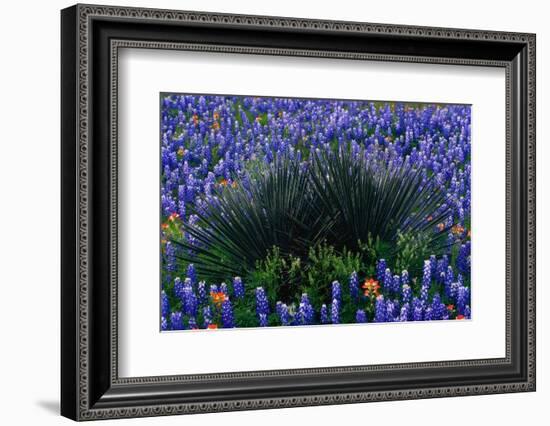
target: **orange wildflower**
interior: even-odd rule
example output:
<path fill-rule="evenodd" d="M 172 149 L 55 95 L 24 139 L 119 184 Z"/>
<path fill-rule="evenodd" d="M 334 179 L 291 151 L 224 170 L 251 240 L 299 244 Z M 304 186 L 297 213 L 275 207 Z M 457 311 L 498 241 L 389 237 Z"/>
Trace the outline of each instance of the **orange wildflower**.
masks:
<path fill-rule="evenodd" d="M 216 324 L 209 324 L 207 328 L 210 329 L 217 329 L 218 327 L 218 325 Z"/>
<path fill-rule="evenodd" d="M 162 223 L 161 226 L 162 229 L 166 229 L 170 226 L 166 223 Z"/>
<path fill-rule="evenodd" d="M 455 235 L 461 235 L 464 231 L 464 227 L 461 227 L 463 226 L 456 224 L 458 225 L 454 225 L 451 229 L 451 232 Z"/>
<path fill-rule="evenodd" d="M 457 315 L 456 320 L 464 320 L 465 318 L 465 316 L 461 314 L 459 315 Z"/>
<path fill-rule="evenodd" d="M 447 309 L 452 311 L 454 309 L 454 305 L 453 304 L 449 304 L 448 306 L 447 304 Z"/>
<path fill-rule="evenodd" d="M 438 227 L 439 231 L 443 231 L 445 229 L 445 225 L 444 223 L 440 223 L 436 226 Z"/>
<path fill-rule="evenodd" d="M 215 304 L 220 305 L 226 298 L 226 294 L 223 292 L 211 292 L 210 295 L 212 299 Z"/>
<path fill-rule="evenodd" d="M 169 217 L 168 219 L 173 222 L 175 219 L 179 218 L 179 214 L 177 213 L 172 213 Z"/>
<path fill-rule="evenodd" d="M 223 186 L 227 186 L 228 185 L 228 181 L 224 178 L 218 183 Z"/>
<path fill-rule="evenodd" d="M 362 286 L 362 287 L 365 291 L 364 290 L 364 295 L 368 297 L 369 296 L 371 295 L 378 296 L 378 293 L 380 286 L 377 280 L 372 279 L 374 278 L 370 278 L 366 280 Z"/>
<path fill-rule="evenodd" d="M 196 115 L 195 113 L 192 117 L 194 124 L 197 125 L 199 120 L 198 117 L 197 113 Z"/>
<path fill-rule="evenodd" d="M 218 130 L 220 127 L 219 123 L 216 121 L 215 121 L 212 126 L 212 127 L 214 130 Z"/>
<path fill-rule="evenodd" d="M 214 120 L 218 120 L 219 118 L 220 117 L 218 112 L 214 112 L 213 116 Z"/>

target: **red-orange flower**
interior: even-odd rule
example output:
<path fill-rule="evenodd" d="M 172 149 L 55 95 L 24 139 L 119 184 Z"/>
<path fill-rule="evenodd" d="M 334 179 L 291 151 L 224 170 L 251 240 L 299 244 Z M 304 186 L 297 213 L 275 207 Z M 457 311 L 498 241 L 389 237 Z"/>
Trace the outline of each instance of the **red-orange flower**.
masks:
<path fill-rule="evenodd" d="M 461 314 L 459 315 L 457 315 L 456 320 L 461 320 L 465 319 L 465 316 Z"/>
<path fill-rule="evenodd" d="M 218 120 L 220 116 L 218 112 L 214 112 L 213 116 L 214 120 Z"/>
<path fill-rule="evenodd" d="M 207 328 L 210 329 L 217 329 L 218 327 L 218 325 L 216 324 L 209 324 Z"/>
<path fill-rule="evenodd" d="M 371 295 L 378 296 L 378 294 L 380 286 L 378 282 L 372 278 L 370 278 L 366 280 L 362 286 L 362 287 L 365 291 L 364 290 L 364 295 L 368 297 L 369 296 Z"/>
<path fill-rule="evenodd" d="M 177 213 L 172 213 L 169 217 L 168 219 L 173 222 L 175 219 L 179 218 L 179 214 Z"/>
<path fill-rule="evenodd" d="M 461 227 L 463 226 L 456 224 L 458 225 L 454 225 L 451 229 L 451 232 L 455 235 L 461 235 L 464 231 L 464 227 Z"/>
<path fill-rule="evenodd" d="M 223 292 L 211 292 L 210 295 L 213 301 L 216 305 L 220 305 L 226 298 L 227 297 L 225 293 Z"/>
<path fill-rule="evenodd" d="M 454 311 L 454 305 L 452 304 L 448 304 L 447 307 L 447 309 L 452 311 L 453 309 Z"/>
<path fill-rule="evenodd" d="M 162 229 L 166 229 L 170 226 L 166 223 L 162 223 L 161 226 Z"/>
<path fill-rule="evenodd" d="M 445 225 L 444 223 L 440 223 L 436 226 L 438 227 L 439 231 L 443 231 L 445 229 Z"/>
<path fill-rule="evenodd" d="M 192 117 L 194 124 L 197 125 L 199 120 L 198 117 L 197 113 L 196 115 L 195 113 Z"/>

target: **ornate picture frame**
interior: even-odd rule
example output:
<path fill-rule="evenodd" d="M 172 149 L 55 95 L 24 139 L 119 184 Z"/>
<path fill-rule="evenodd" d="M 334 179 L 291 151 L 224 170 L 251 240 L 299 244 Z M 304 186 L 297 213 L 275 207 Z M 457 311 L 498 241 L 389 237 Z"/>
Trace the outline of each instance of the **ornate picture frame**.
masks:
<path fill-rule="evenodd" d="M 535 387 L 535 35 L 518 33 L 254 16 L 88 5 L 76 5 L 61 11 L 62 92 L 61 149 L 62 234 L 61 321 L 61 414 L 74 420 L 85 420 L 258 409 L 532 391 Z M 119 195 L 117 167 L 118 67 L 118 53 L 120 48 L 179 50 L 414 63 L 487 66 L 502 68 L 506 74 L 506 328 L 505 357 L 485 359 L 237 372 L 141 377 L 119 377 L 118 331 L 118 233 L 117 210 Z"/>

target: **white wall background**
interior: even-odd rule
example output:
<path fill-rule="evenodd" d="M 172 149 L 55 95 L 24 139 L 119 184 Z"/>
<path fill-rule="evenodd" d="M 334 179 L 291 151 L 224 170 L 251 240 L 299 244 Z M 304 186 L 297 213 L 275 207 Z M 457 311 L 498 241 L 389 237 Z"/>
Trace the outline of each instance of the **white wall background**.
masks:
<path fill-rule="evenodd" d="M 0 229 L 0 402 L 0 423 L 7 425 L 30 424 L 53 425 L 70 423 L 58 416 L 59 396 L 59 237 L 60 233 L 59 158 L 59 9 L 72 5 L 70 1 L 54 0 L 46 2 L 27 1 L 3 3 L 0 21 Z M 104 4 L 303 17 L 420 25 L 533 32 L 537 33 L 538 181 L 538 358 L 538 389 L 536 393 L 441 399 L 203 415 L 196 416 L 110 421 L 101 424 L 135 424 L 242 425 L 298 424 L 305 422 L 321 425 L 352 423 L 375 424 L 439 425 L 444 423 L 475 424 L 489 421 L 497 425 L 532 424 L 547 424 L 547 404 L 550 399 L 550 374 L 548 348 L 550 329 L 550 316 L 545 308 L 545 301 L 550 295 L 546 287 L 550 274 L 545 264 L 550 255 L 550 228 L 546 219 L 550 214 L 550 173 L 545 161 L 550 157 L 545 119 L 550 113 L 550 94 L 547 89 L 550 76 L 550 29 L 547 24 L 545 2 L 538 0 L 511 1 L 507 0 L 482 2 L 471 0 L 457 2 L 392 0 L 383 2 L 296 0 L 259 1 L 245 0 L 157 0 L 103 0 Z"/>

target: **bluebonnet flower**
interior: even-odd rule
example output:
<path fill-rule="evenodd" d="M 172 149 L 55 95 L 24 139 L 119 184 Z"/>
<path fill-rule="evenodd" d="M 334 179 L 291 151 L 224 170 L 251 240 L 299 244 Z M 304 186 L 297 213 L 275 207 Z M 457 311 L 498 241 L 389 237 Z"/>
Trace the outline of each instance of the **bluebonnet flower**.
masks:
<path fill-rule="evenodd" d="M 358 298 L 359 286 L 358 277 L 356 271 L 353 271 L 349 278 L 349 288 L 350 296 L 352 300 L 356 300 Z"/>
<path fill-rule="evenodd" d="M 416 298 L 413 298 L 412 307 L 412 317 L 413 321 L 421 321 L 423 320 L 424 312 L 424 305 L 421 299 Z"/>
<path fill-rule="evenodd" d="M 191 280 L 188 278 L 186 278 L 183 285 L 183 295 L 182 299 L 183 309 L 184 313 L 189 316 L 196 316 L 197 312 L 198 305 L 198 301 L 191 284 Z"/>
<path fill-rule="evenodd" d="M 429 260 L 425 260 L 427 261 L 424 261 L 423 273 L 422 282 L 422 287 L 425 287 L 429 289 L 431 285 L 431 263 Z"/>
<path fill-rule="evenodd" d="M 201 304 L 205 303 L 207 299 L 206 282 L 204 281 L 200 281 L 197 286 L 197 294 L 198 292 L 199 303 Z"/>
<path fill-rule="evenodd" d="M 184 329 L 183 318 L 182 313 L 178 311 L 171 313 L 170 318 L 171 329 L 174 330 L 182 330 Z"/>
<path fill-rule="evenodd" d="M 332 293 L 332 299 L 337 299 L 335 300 L 341 301 L 341 296 L 342 296 L 340 283 L 337 281 L 333 281 L 331 285 Z"/>
<path fill-rule="evenodd" d="M 340 301 L 337 299 L 333 299 L 331 307 L 331 322 L 334 324 L 339 324 L 340 322 Z"/>
<path fill-rule="evenodd" d="M 356 323 L 365 323 L 367 322 L 367 318 L 366 313 L 364 309 L 358 309 L 356 312 Z"/>
<path fill-rule="evenodd" d="M 165 260 L 166 258 L 165 270 L 170 273 L 171 273 L 175 272 L 176 268 L 176 250 L 173 244 L 169 241 L 167 241 L 165 247 Z"/>
<path fill-rule="evenodd" d="M 383 285 L 387 267 L 385 259 L 380 259 L 377 264 L 377 278 L 380 283 Z"/>
<path fill-rule="evenodd" d="M 162 290 L 161 295 L 161 315 L 162 317 L 166 317 L 169 315 L 170 311 L 170 306 L 168 298 L 164 290 Z"/>
<path fill-rule="evenodd" d="M 411 287 L 407 284 L 403 284 L 402 289 L 402 299 L 404 303 L 410 302 L 412 297 L 412 291 Z"/>
<path fill-rule="evenodd" d="M 437 263 L 438 263 L 435 255 L 431 255 L 429 261 L 430 259 L 431 271 L 431 275 L 434 277 L 437 271 Z"/>
<path fill-rule="evenodd" d="M 433 310 L 431 306 L 427 306 L 424 311 L 424 315 L 423 320 L 426 321 L 430 321 L 434 319 Z"/>
<path fill-rule="evenodd" d="M 233 310 L 232 305 L 228 297 L 222 302 L 221 309 L 221 316 L 223 328 L 232 328 L 235 326 L 234 321 Z"/>
<path fill-rule="evenodd" d="M 194 316 L 190 316 L 188 319 L 188 325 L 190 329 L 197 329 L 198 327 L 196 319 Z"/>
<path fill-rule="evenodd" d="M 164 331 L 168 330 L 168 324 L 167 320 L 165 316 L 161 316 L 161 331 Z"/>
<path fill-rule="evenodd" d="M 244 298 L 245 294 L 245 290 L 243 282 L 241 278 L 242 277 L 235 277 L 233 281 L 233 288 L 234 294 L 236 298 L 240 299 Z"/>
<path fill-rule="evenodd" d="M 391 322 L 395 321 L 395 316 L 396 304 L 395 302 L 391 300 L 387 300 L 386 303 L 386 322 Z"/>
<path fill-rule="evenodd" d="M 281 304 L 279 308 L 279 312 L 278 312 L 281 323 L 284 327 L 290 325 L 290 319 L 291 321 L 289 310 L 286 304 Z"/>
<path fill-rule="evenodd" d="M 448 314 L 447 309 L 444 303 L 442 303 L 440 294 L 435 294 L 433 298 L 431 306 L 432 314 L 432 318 L 436 320 L 448 319 Z"/>
<path fill-rule="evenodd" d="M 401 276 L 401 284 L 404 285 L 409 285 L 410 281 L 409 279 L 409 275 L 407 270 L 403 270 Z"/>
<path fill-rule="evenodd" d="M 383 284 L 383 288 L 387 291 L 393 291 L 393 276 L 390 269 L 386 268 L 384 275 Z"/>
<path fill-rule="evenodd" d="M 173 288 L 175 296 L 181 300 L 183 304 L 184 302 L 184 285 L 180 278 L 176 277 L 174 281 L 174 288 Z"/>
<path fill-rule="evenodd" d="M 203 317 L 204 327 L 207 328 L 212 324 L 213 319 L 212 312 L 210 306 L 206 305 L 208 306 L 204 306 L 202 311 L 203 313 Z"/>
<path fill-rule="evenodd" d="M 308 295 L 305 293 L 303 293 L 301 299 L 299 306 L 299 317 L 301 324 L 305 325 L 312 324 L 314 319 L 314 310 L 309 300 Z"/>
<path fill-rule="evenodd" d="M 468 241 L 460 247 L 456 262 L 457 267 L 459 271 L 463 274 L 468 275 L 470 272 L 470 242 Z"/>
<path fill-rule="evenodd" d="M 470 295 L 469 288 L 462 286 L 458 288 L 458 289 L 456 297 L 456 307 L 458 314 L 460 314 L 464 315 L 465 309 L 466 307 L 469 303 Z"/>
<path fill-rule="evenodd" d="M 392 285 L 392 291 L 395 293 L 399 293 L 401 287 L 400 283 L 401 284 L 400 276 L 399 275 L 395 275 L 393 276 Z"/>
<path fill-rule="evenodd" d="M 223 281 L 220 285 L 219 290 L 221 292 L 225 294 L 225 295 L 229 295 L 228 287 L 226 283 L 224 282 Z"/>
<path fill-rule="evenodd" d="M 444 282 L 445 292 L 448 297 L 453 297 L 452 284 L 454 281 L 454 273 L 452 267 L 449 265 L 446 272 Z"/>
<path fill-rule="evenodd" d="M 386 305 L 383 294 L 376 297 L 375 308 L 375 314 L 374 321 L 377 322 L 386 322 L 386 320 L 387 310 Z"/>
<path fill-rule="evenodd" d="M 410 307 L 409 302 L 407 302 L 402 305 L 399 317 L 399 321 L 405 322 L 403 321 L 408 321 L 410 316 Z"/>
<path fill-rule="evenodd" d="M 449 256 L 445 255 L 438 261 L 437 265 L 436 278 L 440 284 L 444 283 L 444 282 L 449 264 L 448 257 Z"/>
<path fill-rule="evenodd" d="M 320 315 L 321 323 L 323 324 L 327 324 L 330 322 L 328 314 L 328 309 L 326 304 L 322 304 L 320 311 Z"/>
<path fill-rule="evenodd" d="M 194 264 L 189 264 L 187 270 L 187 278 L 189 278 L 191 282 L 192 285 L 195 285 L 197 281 L 197 277 L 195 269 Z"/>
<path fill-rule="evenodd" d="M 261 326 L 267 326 L 267 317 L 269 313 L 269 307 L 267 297 L 265 291 L 262 287 L 256 287 L 256 312 Z"/>
<path fill-rule="evenodd" d="M 470 319 L 471 317 L 471 310 L 469 305 L 466 305 L 464 309 L 464 315 L 466 319 Z"/>

